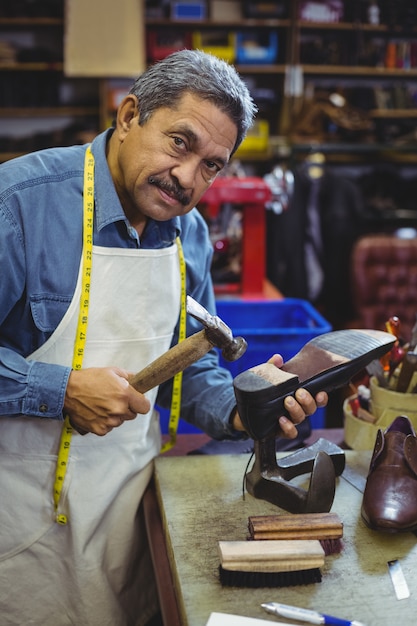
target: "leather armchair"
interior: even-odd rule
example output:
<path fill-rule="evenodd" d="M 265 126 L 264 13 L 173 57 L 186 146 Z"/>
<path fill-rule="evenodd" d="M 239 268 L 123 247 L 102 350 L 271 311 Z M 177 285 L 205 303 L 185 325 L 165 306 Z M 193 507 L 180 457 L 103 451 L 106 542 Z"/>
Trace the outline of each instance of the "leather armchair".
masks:
<path fill-rule="evenodd" d="M 398 316 L 401 322 L 401 336 L 405 341 L 409 341 L 411 334 L 411 330 L 416 320 L 417 310 L 417 238 L 407 239 L 400 238 L 393 235 L 377 234 L 362 236 L 355 244 L 351 256 L 352 294 L 355 312 L 355 318 L 354 323 L 350 323 L 349 327 L 370 328 L 384 330 L 386 321 L 392 316 Z"/>

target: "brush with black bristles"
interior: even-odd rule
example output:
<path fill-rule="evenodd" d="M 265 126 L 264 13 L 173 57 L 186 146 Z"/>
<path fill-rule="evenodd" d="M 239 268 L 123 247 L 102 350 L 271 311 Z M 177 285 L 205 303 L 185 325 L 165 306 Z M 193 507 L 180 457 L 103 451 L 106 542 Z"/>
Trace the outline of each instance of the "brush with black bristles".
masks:
<path fill-rule="evenodd" d="M 250 587 L 254 588 L 265 587 L 284 587 L 311 584 L 321 582 L 322 577 L 320 569 L 324 564 L 325 557 L 323 548 L 317 540 L 270 540 L 253 542 L 247 541 L 218 541 L 220 560 L 219 571 L 220 581 L 223 586 Z"/>
<path fill-rule="evenodd" d="M 258 540 L 289 540 L 312 539 L 319 540 L 324 550 L 326 556 L 334 554 L 340 553 L 343 548 L 343 524 L 336 513 L 325 512 L 325 513 L 286 514 L 250 516 L 248 519 L 249 539 Z"/>

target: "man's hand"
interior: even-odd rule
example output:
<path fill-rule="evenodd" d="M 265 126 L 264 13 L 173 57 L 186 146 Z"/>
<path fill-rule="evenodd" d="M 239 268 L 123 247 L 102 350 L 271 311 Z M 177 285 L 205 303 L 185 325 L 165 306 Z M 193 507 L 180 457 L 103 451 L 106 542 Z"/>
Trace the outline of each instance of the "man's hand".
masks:
<path fill-rule="evenodd" d="M 97 435 L 103 436 L 126 421 L 134 419 L 138 413 L 145 414 L 150 410 L 150 402 L 144 395 L 136 391 L 128 382 L 130 372 L 114 367 L 110 368 L 88 368 L 80 370 L 73 370 L 69 377 L 64 404 L 64 411 L 69 417 L 73 427 L 81 432 L 91 432 Z"/>
<path fill-rule="evenodd" d="M 319 408 L 326 406 L 328 401 L 328 396 L 326 392 L 320 392 L 314 397 L 304 389 L 300 388 L 295 392 L 295 399 L 291 396 L 287 397 L 284 402 L 286 408 L 291 418 L 284 416 L 277 416 L 282 435 L 287 438 L 295 438 L 297 435 L 296 425 L 302 422 L 307 416 L 311 415 Z M 237 412 L 236 412 L 232 420 L 232 425 L 235 430 L 244 431 L 245 429 Z M 284 364 L 281 355 L 276 354 L 267 361 L 279 368 Z"/>

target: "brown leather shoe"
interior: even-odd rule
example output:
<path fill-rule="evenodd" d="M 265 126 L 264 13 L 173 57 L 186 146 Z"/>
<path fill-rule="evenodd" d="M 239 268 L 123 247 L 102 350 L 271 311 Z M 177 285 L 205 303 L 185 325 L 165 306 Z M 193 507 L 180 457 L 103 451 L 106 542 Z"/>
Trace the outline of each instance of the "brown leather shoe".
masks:
<path fill-rule="evenodd" d="M 385 532 L 400 532 L 413 531 L 417 529 L 417 439 L 413 426 L 407 416 L 398 416 L 384 432 L 378 431 L 362 503 L 361 514 L 363 520 L 369 528 Z"/>

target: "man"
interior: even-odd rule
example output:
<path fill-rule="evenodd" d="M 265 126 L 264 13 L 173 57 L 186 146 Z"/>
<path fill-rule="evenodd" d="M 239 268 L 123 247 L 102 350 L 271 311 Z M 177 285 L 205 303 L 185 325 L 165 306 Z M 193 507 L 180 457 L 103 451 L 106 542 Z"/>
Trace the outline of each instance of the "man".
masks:
<path fill-rule="evenodd" d="M 180 303 L 186 292 L 214 313 L 215 305 L 210 275 L 211 247 L 204 222 L 194 206 L 234 153 L 254 119 L 255 107 L 245 86 L 231 66 L 199 51 L 181 51 L 152 67 L 139 78 L 118 109 L 115 127 L 96 137 L 91 145 L 45 150 L 7 163 L 1 167 L 0 212 L 0 281 L 0 463 L 1 467 L 0 548 L 0 606 L 3 626 L 15 624 L 106 626 L 146 624 L 157 609 L 146 542 L 140 527 L 140 500 L 152 474 L 152 461 L 159 451 L 161 441 L 158 421 L 152 409 L 156 399 L 164 407 L 170 404 L 171 382 L 143 396 L 129 385 L 129 375 L 142 369 L 178 340 Z M 236 409 L 230 374 L 218 366 L 216 354 L 210 353 L 184 372 L 181 415 L 218 439 L 245 436 Z M 324 392 L 315 399 L 301 389 L 297 398 L 287 405 L 292 419 L 277 416 L 283 435 L 293 438 L 296 424 L 328 400 Z M 199 325 L 189 318 L 186 332 L 197 332 Z M 181 249 L 185 256 L 186 276 L 182 278 Z"/>

